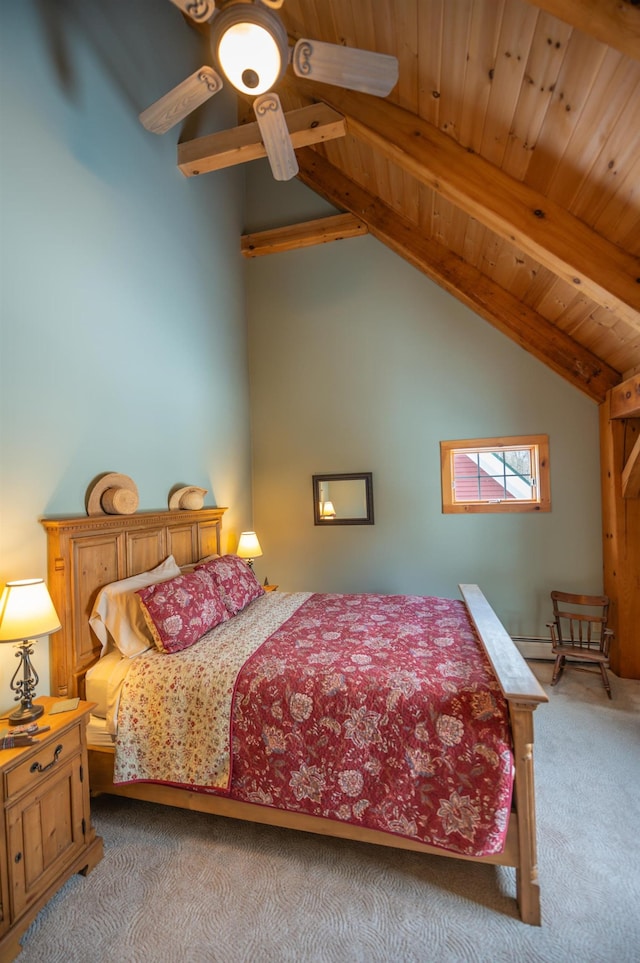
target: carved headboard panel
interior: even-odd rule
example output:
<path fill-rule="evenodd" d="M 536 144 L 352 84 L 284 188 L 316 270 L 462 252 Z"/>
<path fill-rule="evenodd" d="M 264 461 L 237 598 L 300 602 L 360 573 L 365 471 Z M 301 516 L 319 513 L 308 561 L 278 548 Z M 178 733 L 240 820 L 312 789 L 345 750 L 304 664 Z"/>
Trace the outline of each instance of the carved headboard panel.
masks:
<path fill-rule="evenodd" d="M 106 584 L 153 568 L 171 553 L 179 566 L 190 564 L 210 554 L 220 554 L 220 536 L 223 507 L 191 511 L 170 511 L 142 512 L 125 516 L 117 515 L 45 518 L 40 521 L 48 534 L 48 587 L 62 624 L 61 630 L 50 637 L 51 675 L 51 695 L 68 697 L 83 694 L 84 674 L 99 657 L 101 646 L 90 629 L 88 620 L 99 589 Z"/>

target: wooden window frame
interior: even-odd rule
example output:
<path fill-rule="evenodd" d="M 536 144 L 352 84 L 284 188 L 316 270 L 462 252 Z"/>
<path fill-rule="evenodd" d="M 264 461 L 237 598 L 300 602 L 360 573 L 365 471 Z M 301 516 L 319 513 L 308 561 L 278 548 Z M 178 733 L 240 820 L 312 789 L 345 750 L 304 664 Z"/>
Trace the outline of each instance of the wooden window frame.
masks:
<path fill-rule="evenodd" d="M 440 441 L 442 494 L 442 513 L 447 514 L 551 512 L 549 444 L 548 435 L 524 435 L 515 436 L 444 441 Z M 454 454 L 458 452 L 499 451 L 503 449 L 520 449 L 531 448 L 533 469 L 536 480 L 536 499 L 477 500 L 455 501 L 453 462 Z"/>

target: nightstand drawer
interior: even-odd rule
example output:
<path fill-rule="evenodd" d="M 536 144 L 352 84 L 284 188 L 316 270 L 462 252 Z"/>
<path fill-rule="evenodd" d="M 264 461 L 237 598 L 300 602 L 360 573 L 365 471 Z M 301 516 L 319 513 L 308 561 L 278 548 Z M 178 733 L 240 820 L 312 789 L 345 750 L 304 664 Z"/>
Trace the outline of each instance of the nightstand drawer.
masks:
<path fill-rule="evenodd" d="M 32 789 L 49 773 L 55 770 L 58 762 L 65 762 L 81 750 L 81 734 L 80 727 L 76 725 L 68 731 L 57 737 L 47 739 L 41 750 L 5 773 L 5 798 L 9 800 L 26 788 Z"/>

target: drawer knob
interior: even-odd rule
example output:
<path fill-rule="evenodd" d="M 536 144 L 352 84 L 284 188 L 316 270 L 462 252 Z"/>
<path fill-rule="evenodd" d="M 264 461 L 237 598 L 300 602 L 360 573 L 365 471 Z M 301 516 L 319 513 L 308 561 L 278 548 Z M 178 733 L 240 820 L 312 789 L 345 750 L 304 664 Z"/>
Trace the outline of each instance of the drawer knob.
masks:
<path fill-rule="evenodd" d="M 55 749 L 53 759 L 47 765 L 43 766 L 39 763 L 35 762 L 31 765 L 30 770 L 31 774 L 37 772 L 42 773 L 53 767 L 58 760 L 63 748 L 63 744 L 58 744 Z"/>

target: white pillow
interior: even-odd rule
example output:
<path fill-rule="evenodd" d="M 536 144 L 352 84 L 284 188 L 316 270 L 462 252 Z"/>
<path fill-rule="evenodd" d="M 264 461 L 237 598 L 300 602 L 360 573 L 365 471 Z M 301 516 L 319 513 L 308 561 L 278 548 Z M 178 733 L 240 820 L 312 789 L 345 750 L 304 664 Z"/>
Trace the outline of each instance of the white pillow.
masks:
<path fill-rule="evenodd" d="M 145 651 L 155 644 L 145 621 L 140 605 L 139 597 L 135 593 L 138 589 L 179 576 L 180 570 L 173 557 L 170 556 L 152 570 L 110 584 L 101 589 L 96 599 L 89 621 L 91 626 L 102 646 L 102 655 L 106 654 L 112 641 L 124 657 L 131 658 Z"/>

